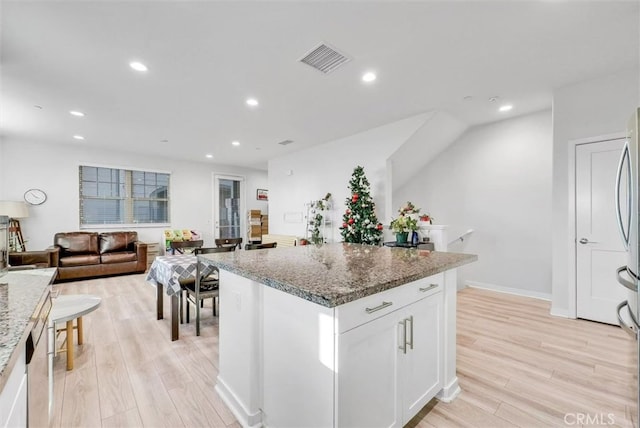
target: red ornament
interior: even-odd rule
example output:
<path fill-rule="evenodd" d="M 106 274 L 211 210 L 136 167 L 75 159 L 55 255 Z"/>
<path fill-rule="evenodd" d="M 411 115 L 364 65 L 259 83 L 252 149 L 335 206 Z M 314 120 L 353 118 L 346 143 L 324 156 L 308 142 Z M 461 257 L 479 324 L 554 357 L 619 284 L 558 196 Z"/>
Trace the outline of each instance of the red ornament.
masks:
<path fill-rule="evenodd" d="M 351 210 L 349 209 L 347 209 L 346 212 L 347 215 L 351 214 Z"/>
<path fill-rule="evenodd" d="M 353 218 L 349 218 L 348 220 L 348 224 L 352 224 L 354 223 L 354 219 Z"/>
<path fill-rule="evenodd" d="M 383 230 L 383 225 L 379 223 L 376 228 L 378 229 L 376 230 Z"/>
<path fill-rule="evenodd" d="M 353 202 L 354 200 L 354 202 L 358 200 L 359 198 L 359 196 L 356 192 L 354 195 L 353 193 L 352 200 Z"/>
<path fill-rule="evenodd" d="M 347 223 L 345 222 L 344 221 L 342 227 L 345 228 L 347 227 Z"/>

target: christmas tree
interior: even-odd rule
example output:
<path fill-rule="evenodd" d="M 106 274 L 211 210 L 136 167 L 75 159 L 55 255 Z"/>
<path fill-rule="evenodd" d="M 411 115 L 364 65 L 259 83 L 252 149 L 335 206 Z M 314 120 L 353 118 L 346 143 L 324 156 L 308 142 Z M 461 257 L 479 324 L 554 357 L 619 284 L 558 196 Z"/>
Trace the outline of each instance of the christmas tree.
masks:
<path fill-rule="evenodd" d="M 363 167 L 357 166 L 354 170 L 349 185 L 351 192 L 351 196 L 346 199 L 346 210 L 343 216 L 343 223 L 340 229 L 344 242 L 377 245 L 381 243 L 383 226 L 378 221 L 375 212 L 375 205 L 370 194 L 370 185 L 365 175 Z"/>

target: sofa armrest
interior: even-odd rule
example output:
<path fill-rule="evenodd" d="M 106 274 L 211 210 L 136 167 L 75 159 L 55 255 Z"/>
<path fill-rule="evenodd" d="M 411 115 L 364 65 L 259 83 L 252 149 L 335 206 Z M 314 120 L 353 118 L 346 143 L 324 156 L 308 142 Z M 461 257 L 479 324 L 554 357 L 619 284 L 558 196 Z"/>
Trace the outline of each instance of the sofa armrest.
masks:
<path fill-rule="evenodd" d="M 60 253 L 61 250 L 59 246 L 55 245 L 53 246 L 47 248 L 47 251 L 51 252 L 50 253 L 51 267 L 58 267 L 59 265 Z"/>
<path fill-rule="evenodd" d="M 136 260 L 137 258 L 139 266 L 144 266 L 144 269 L 146 269 L 147 261 L 147 244 L 143 242 L 139 241 L 135 241 L 137 242 L 134 242 L 134 250 L 136 253 Z"/>

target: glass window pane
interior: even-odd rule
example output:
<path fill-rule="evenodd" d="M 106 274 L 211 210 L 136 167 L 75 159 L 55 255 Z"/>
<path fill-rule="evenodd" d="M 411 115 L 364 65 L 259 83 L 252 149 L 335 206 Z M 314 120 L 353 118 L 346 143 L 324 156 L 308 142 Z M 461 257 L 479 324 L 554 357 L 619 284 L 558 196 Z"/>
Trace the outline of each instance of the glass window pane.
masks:
<path fill-rule="evenodd" d="M 96 197 L 97 195 L 97 183 L 95 182 L 83 182 L 82 185 L 81 189 L 83 197 L 84 196 L 89 196 Z"/>
<path fill-rule="evenodd" d="M 144 196 L 144 192 L 145 186 L 143 185 L 138 184 L 134 184 L 133 187 L 132 196 L 135 198 L 140 198 Z"/>
<path fill-rule="evenodd" d="M 100 182 L 99 184 L 98 182 L 98 195 L 99 197 L 103 197 L 112 196 L 111 185 L 110 183 L 104 183 Z"/>
<path fill-rule="evenodd" d="M 82 224 L 117 224 L 122 223 L 124 212 L 122 200 L 85 199 L 82 205 L 83 213 Z"/>
<path fill-rule="evenodd" d="M 169 181 L 169 175 L 167 174 L 158 174 L 157 177 L 157 184 L 160 185 L 168 185 Z"/>
<path fill-rule="evenodd" d="M 101 168 L 97 168 L 98 176 L 98 181 L 103 182 L 111 182 L 111 169 Z"/>
<path fill-rule="evenodd" d="M 81 166 L 82 172 L 82 177 L 83 181 L 97 181 L 97 168 L 93 167 Z"/>

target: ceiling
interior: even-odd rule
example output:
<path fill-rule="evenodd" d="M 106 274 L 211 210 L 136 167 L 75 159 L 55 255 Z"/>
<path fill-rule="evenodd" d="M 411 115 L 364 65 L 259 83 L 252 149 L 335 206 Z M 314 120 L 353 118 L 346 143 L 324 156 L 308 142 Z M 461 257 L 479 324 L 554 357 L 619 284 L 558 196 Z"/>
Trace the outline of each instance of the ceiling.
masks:
<path fill-rule="evenodd" d="M 1 67 L 0 136 L 7 141 L 86 145 L 183 159 L 265 169 L 269 159 L 431 110 L 445 111 L 471 126 L 551 107 L 552 89 L 639 65 L 639 11 L 638 1 L 468 1 L 425 2 L 203 1 L 1 1 Z M 351 57 L 351 61 L 327 75 L 297 61 L 322 41 Z M 146 73 L 135 72 L 127 64 L 136 59 L 150 67 Z M 360 81 L 363 72 L 375 70 L 378 80 L 367 85 Z M 514 105 L 513 111 L 501 114 L 496 109 L 505 102 Z M 244 103 L 248 97 L 258 98 L 260 105 L 252 109 Z M 83 111 L 86 117 L 71 117 L 69 110 Z M 284 147 L 277 142 L 289 139 L 295 142 Z M 86 137 L 82 142 L 73 139 L 74 134 Z"/>

